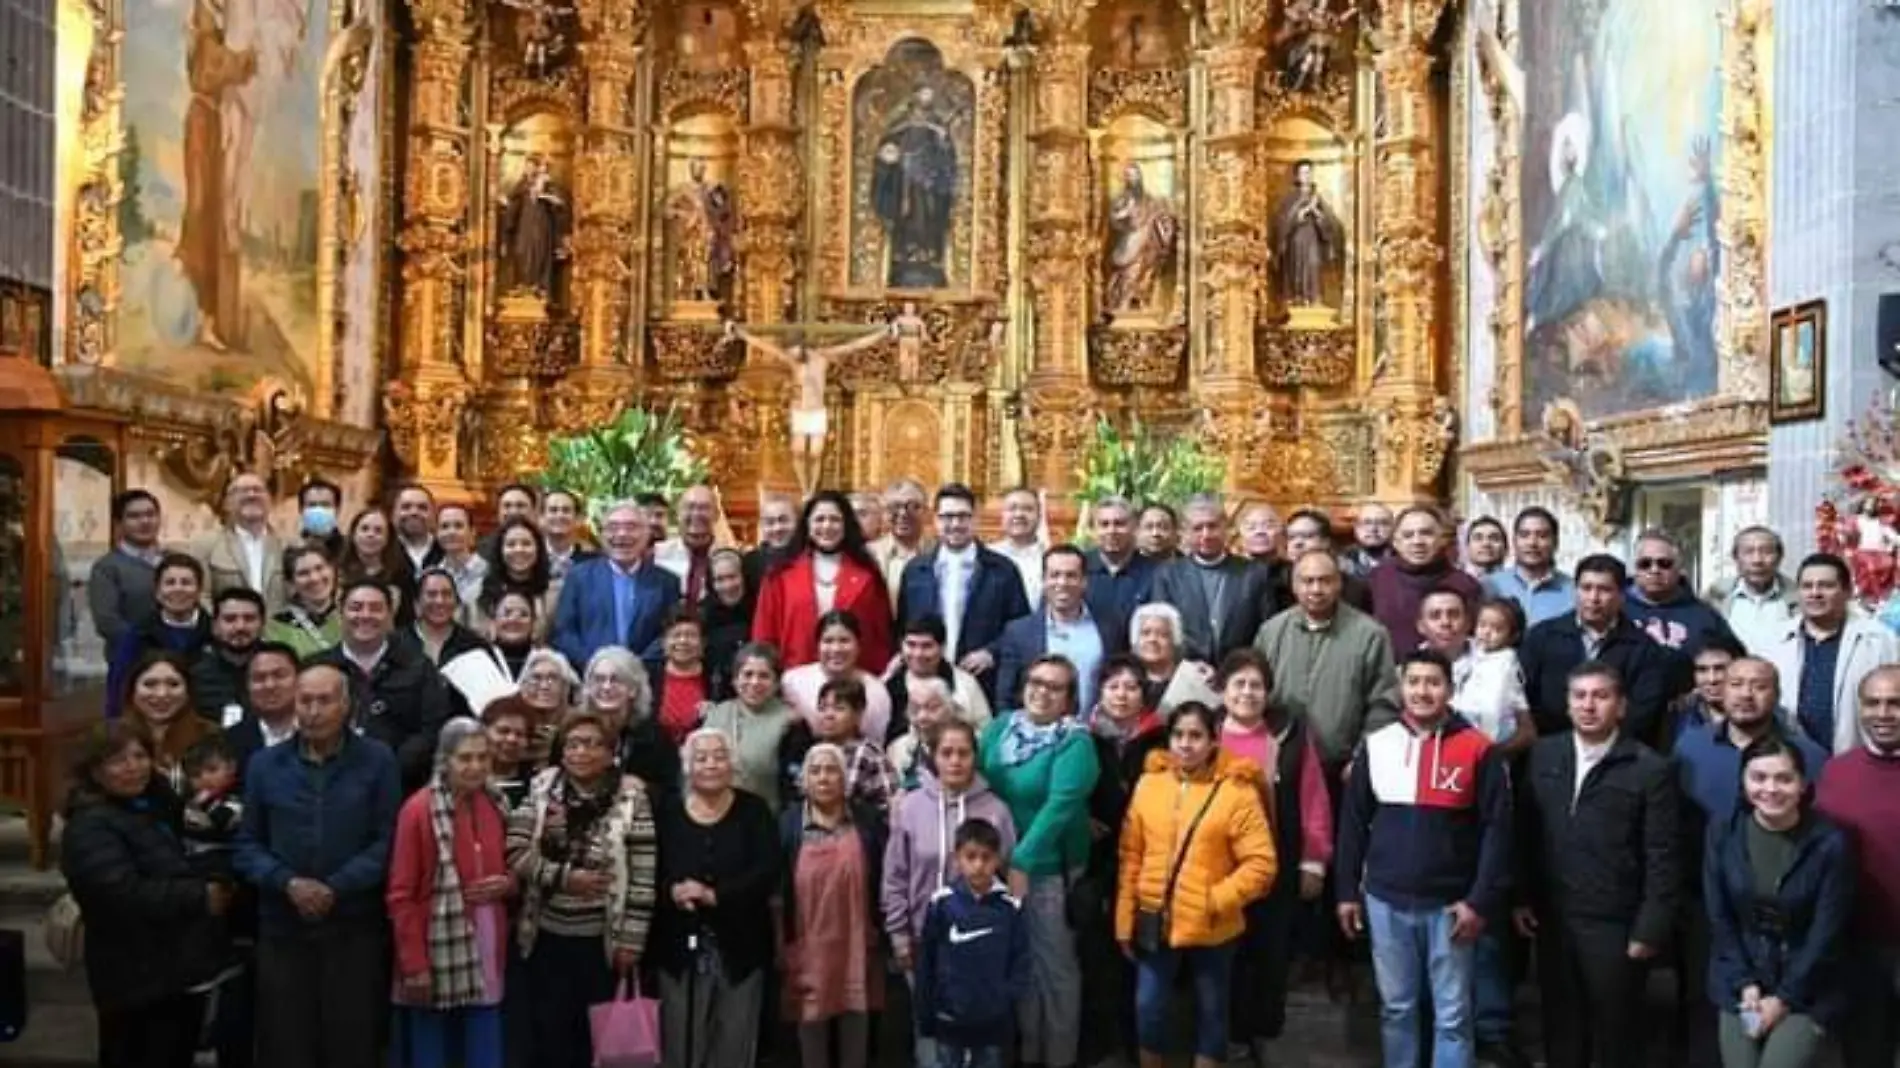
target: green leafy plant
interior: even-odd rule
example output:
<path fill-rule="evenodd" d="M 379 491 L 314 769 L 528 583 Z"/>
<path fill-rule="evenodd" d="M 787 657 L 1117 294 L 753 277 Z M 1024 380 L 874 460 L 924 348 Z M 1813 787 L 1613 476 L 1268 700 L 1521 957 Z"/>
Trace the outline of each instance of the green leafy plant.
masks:
<path fill-rule="evenodd" d="M 1076 497 L 1085 507 L 1110 496 L 1119 496 L 1139 505 L 1148 502 L 1161 502 L 1177 506 L 1193 494 L 1218 491 L 1224 480 L 1226 462 L 1193 431 L 1161 436 L 1138 420 L 1131 421 L 1126 433 L 1104 418 L 1098 418 L 1092 439 L 1085 448 L 1078 468 L 1079 486 Z"/>
<path fill-rule="evenodd" d="M 609 505 L 651 491 L 672 500 L 691 486 L 707 480 L 708 466 L 688 448 L 684 429 L 676 409 L 656 413 L 630 406 L 612 422 L 577 434 L 552 436 L 548 444 L 549 463 L 538 479 L 543 486 L 563 488 L 580 494 L 588 503 L 589 521 L 598 528 L 602 511 Z"/>

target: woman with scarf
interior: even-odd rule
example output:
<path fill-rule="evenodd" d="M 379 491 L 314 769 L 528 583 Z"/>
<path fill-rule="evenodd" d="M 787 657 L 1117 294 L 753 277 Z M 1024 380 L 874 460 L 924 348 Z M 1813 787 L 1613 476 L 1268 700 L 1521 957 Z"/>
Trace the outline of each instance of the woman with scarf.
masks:
<path fill-rule="evenodd" d="M 644 951 L 656 901 L 657 835 L 649 794 L 635 777 L 618 772 L 613 765 L 614 732 L 600 715 L 582 711 L 569 716 L 556 740 L 560 763 L 535 776 L 527 801 L 510 815 L 506 855 L 522 891 L 516 932 L 524 967 L 532 1062 L 537 1068 L 591 1068 L 593 1057 L 588 1008 L 613 999 L 617 977 L 631 977 Z"/>
<path fill-rule="evenodd" d="M 1333 851 L 1334 830 L 1327 784 L 1317 748 L 1304 721 L 1272 705 L 1272 667 L 1262 655 L 1250 648 L 1232 652 L 1222 663 L 1220 680 L 1224 717 L 1218 743 L 1225 752 L 1249 761 L 1263 773 L 1257 785 L 1274 841 L 1278 870 L 1269 894 L 1247 906 L 1245 931 L 1233 964 L 1229 1039 L 1260 1064 L 1267 1064 L 1269 1043 L 1284 1032 L 1289 969 L 1294 952 L 1294 927 L 1297 918 L 1319 899 Z"/>
<path fill-rule="evenodd" d="M 376 580 L 391 590 L 396 609 L 395 620 L 398 625 L 408 625 L 414 618 L 416 594 L 416 569 L 408 554 L 391 534 L 391 523 L 387 514 L 377 509 L 367 509 L 357 514 L 350 524 L 348 542 L 338 566 L 340 587 L 364 579 Z"/>
<path fill-rule="evenodd" d="M 700 604 L 704 626 L 705 659 L 709 666 L 713 701 L 725 701 L 734 697 L 734 680 L 732 676 L 735 654 L 749 641 L 755 608 L 755 592 L 747 587 L 743 555 L 733 548 L 716 548 L 709 554 L 710 594 Z"/>
<path fill-rule="evenodd" d="M 687 786 L 682 800 L 660 806 L 661 901 L 650 953 L 661 980 L 663 1065 L 667 1068 L 725 1068 L 754 1064 L 775 942 L 770 902 L 780 879 L 779 844 L 772 812 L 763 799 L 734 786 L 734 745 L 721 731 L 702 727 L 688 736 L 681 747 Z"/>
<path fill-rule="evenodd" d="M 655 797 L 676 794 L 682 771 L 677 750 L 665 737 L 655 717 L 652 691 L 644 665 L 632 651 L 620 646 L 607 646 L 595 652 L 584 672 L 580 710 L 602 717 L 614 734 L 616 763 L 622 772 L 639 778 Z"/>
<path fill-rule="evenodd" d="M 291 591 L 288 606 L 273 615 L 264 632 L 264 640 L 282 643 L 295 650 L 300 659 L 307 659 L 340 643 L 342 634 L 341 617 L 337 609 L 337 572 L 325 550 L 313 542 L 288 549 L 283 555 L 282 565 L 286 582 Z"/>
<path fill-rule="evenodd" d="M 530 602 L 534 619 L 542 622 L 551 616 L 558 592 L 551 578 L 549 558 L 543 541 L 534 523 L 526 517 L 517 516 L 504 521 L 495 536 L 483 546 L 484 573 L 480 590 L 474 605 L 476 622 L 495 619 L 506 594 L 519 594 Z"/>
<path fill-rule="evenodd" d="M 782 741 L 798 717 L 780 697 L 777 650 L 765 643 L 746 643 L 734 654 L 731 671 L 736 695 L 707 709 L 702 729 L 718 731 L 730 741 L 736 786 L 761 798 L 776 817 L 785 801 L 779 784 L 781 775 L 780 755 Z"/>
<path fill-rule="evenodd" d="M 1467 616 L 1473 616 L 1483 593 L 1478 581 L 1465 571 L 1453 565 L 1446 550 L 1445 525 L 1436 510 L 1423 506 L 1412 506 L 1399 513 L 1395 524 L 1391 556 L 1373 570 L 1368 579 L 1374 617 L 1388 629 L 1395 658 L 1400 659 L 1420 647 L 1422 641 L 1418 626 L 1420 608 L 1427 595 L 1445 590 L 1459 595 L 1465 602 Z"/>
<path fill-rule="evenodd" d="M 391 1062 L 399 1068 L 501 1068 L 503 1061 L 502 1004 L 508 927 L 506 902 L 516 889 L 506 856 L 507 804 L 491 782 L 490 744 L 480 722 L 460 717 L 445 724 L 439 735 L 432 783 L 411 796 L 399 810 L 385 895 L 393 933 L 396 1021 Z"/>
<path fill-rule="evenodd" d="M 204 567 L 196 558 L 180 553 L 166 553 L 161 557 L 154 574 L 156 609 L 145 621 L 127 629 L 111 652 L 106 687 L 106 718 L 118 717 L 131 668 L 148 653 L 160 651 L 175 653 L 188 666 L 211 641 L 210 616 L 203 609 Z"/>
<path fill-rule="evenodd" d="M 780 819 L 780 847 L 786 861 L 780 887 L 785 1009 L 796 1024 L 803 1068 L 865 1068 L 869 1053 L 870 1019 L 883 1008 L 885 962 L 879 948 L 878 887 L 887 834 L 885 821 L 873 808 L 851 804 L 846 784 L 848 762 L 838 745 L 819 743 L 806 754 L 801 771 L 802 804 L 787 807 Z"/>
<path fill-rule="evenodd" d="M 772 643 L 779 649 L 787 672 L 820 658 L 821 619 L 841 612 L 856 621 L 857 667 L 870 672 L 884 672 L 893 654 L 891 600 L 880 566 L 868 550 L 854 512 L 844 494 L 823 489 L 808 502 L 792 540 L 774 560 L 763 578 L 751 634 L 754 640 Z"/>
<path fill-rule="evenodd" d="M 452 662 L 462 654 L 483 648 L 485 644 L 481 637 L 460 622 L 463 607 L 458 584 L 449 572 L 439 567 L 423 570 L 417 580 L 415 624 L 412 632 L 429 661 L 438 666 Z"/>
<path fill-rule="evenodd" d="M 984 819 L 996 828 L 1004 844 L 998 860 L 1006 866 L 1017 836 L 1007 807 L 976 771 L 976 730 L 966 722 L 948 716 L 934 729 L 931 759 L 936 771 L 920 770 L 917 786 L 905 794 L 892 815 L 890 839 L 884 853 L 881 898 L 884 929 L 890 940 L 895 961 L 908 978 L 913 975 L 916 944 L 922 933 L 930 901 L 958 878 L 955 851 L 956 831 L 969 819 Z M 934 1042 L 918 1036 L 914 1064 L 925 1066 L 937 1064 Z"/>
<path fill-rule="evenodd" d="M 782 693 L 801 718 L 809 722 L 816 713 L 820 690 L 830 681 L 855 680 L 864 687 L 867 704 L 860 728 L 862 737 L 882 747 L 886 744 L 892 720 L 891 698 L 882 680 L 861 666 L 864 662 L 863 627 L 861 621 L 847 611 L 831 610 L 820 617 L 816 626 L 817 660 L 787 669 L 782 680 Z"/>
<path fill-rule="evenodd" d="M 998 717 L 984 730 L 979 748 L 983 776 L 1008 807 L 1020 837 L 1012 854 L 1008 878 L 1013 893 L 1021 900 L 1030 944 L 1030 995 L 1019 1005 L 1020 1043 L 1025 1063 L 1056 1068 L 1077 1065 L 1083 982 L 1070 919 L 1071 892 L 1088 866 L 1090 849 L 1089 799 L 1100 771 L 1087 730 L 1074 717 L 1078 688 L 1074 665 L 1059 655 L 1046 655 L 1031 662 L 1025 673 L 1021 708 Z"/>

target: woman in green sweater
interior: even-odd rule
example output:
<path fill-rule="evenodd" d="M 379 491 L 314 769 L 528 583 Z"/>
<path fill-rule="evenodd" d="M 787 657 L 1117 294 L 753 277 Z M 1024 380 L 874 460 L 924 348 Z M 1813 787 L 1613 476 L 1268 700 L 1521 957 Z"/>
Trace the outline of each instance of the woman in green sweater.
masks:
<path fill-rule="evenodd" d="M 1078 689 L 1076 667 L 1062 656 L 1048 655 L 1031 662 L 1025 676 L 1021 708 L 997 717 L 984 731 L 980 746 L 983 776 L 1008 807 L 1021 836 L 1011 857 L 1010 887 L 1021 902 L 1030 947 L 1030 988 L 1018 1007 L 1023 1065 L 1069 1068 L 1077 1063 L 1083 985 L 1074 934 L 1068 923 L 1067 897 L 1070 886 L 1086 872 L 1090 848 L 1088 802 L 1100 770 L 1089 734 L 1075 716 Z"/>
<path fill-rule="evenodd" d="M 336 607 L 336 570 L 327 553 L 313 542 L 290 548 L 284 554 L 282 565 L 286 580 L 292 591 L 288 606 L 273 616 L 264 633 L 264 640 L 288 644 L 304 661 L 341 641 L 341 619 Z"/>
<path fill-rule="evenodd" d="M 776 816 L 784 802 L 780 790 L 780 744 L 796 716 L 780 696 L 780 664 L 776 650 L 770 643 L 750 642 L 740 646 L 729 669 L 736 697 L 713 705 L 705 711 L 702 727 L 722 731 L 731 743 L 735 786 L 762 797 Z"/>

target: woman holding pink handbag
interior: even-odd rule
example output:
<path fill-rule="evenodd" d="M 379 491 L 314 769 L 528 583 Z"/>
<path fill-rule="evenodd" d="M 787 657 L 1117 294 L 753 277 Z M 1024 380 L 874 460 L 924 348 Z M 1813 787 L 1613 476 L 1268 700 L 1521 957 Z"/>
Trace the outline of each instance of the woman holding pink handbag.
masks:
<path fill-rule="evenodd" d="M 503 1057 L 501 1008 L 507 927 L 506 904 L 517 884 L 505 860 L 506 804 L 490 782 L 490 746 L 482 725 L 470 718 L 454 718 L 439 734 L 433 781 L 410 797 L 398 814 L 386 898 L 394 932 L 396 1025 L 392 1063 L 400 1068 L 501 1068 Z"/>

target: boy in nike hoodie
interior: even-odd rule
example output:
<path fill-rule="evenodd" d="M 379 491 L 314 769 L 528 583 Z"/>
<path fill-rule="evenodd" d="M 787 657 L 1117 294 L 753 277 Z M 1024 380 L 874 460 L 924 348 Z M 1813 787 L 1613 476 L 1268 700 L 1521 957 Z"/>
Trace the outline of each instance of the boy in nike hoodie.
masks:
<path fill-rule="evenodd" d="M 960 879 L 938 891 L 928 908 L 916 960 L 914 1009 L 919 1035 L 936 1041 L 937 1063 L 918 1068 L 1003 1068 L 1004 1050 L 1012 1046 L 1016 1003 L 1026 993 L 1029 971 L 1027 935 L 1019 905 L 996 875 L 1003 847 L 999 830 L 987 820 L 972 817 L 957 829 L 955 840 Z"/>

